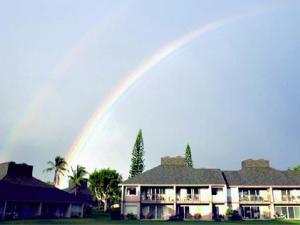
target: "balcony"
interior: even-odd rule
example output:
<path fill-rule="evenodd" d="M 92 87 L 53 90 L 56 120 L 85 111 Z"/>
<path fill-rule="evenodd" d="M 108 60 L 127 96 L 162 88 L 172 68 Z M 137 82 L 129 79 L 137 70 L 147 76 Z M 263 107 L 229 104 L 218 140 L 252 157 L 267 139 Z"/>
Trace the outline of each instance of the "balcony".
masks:
<path fill-rule="evenodd" d="M 241 203 L 269 203 L 270 201 L 270 196 L 264 196 L 254 195 L 250 195 L 248 196 L 240 196 L 239 198 Z"/>
<path fill-rule="evenodd" d="M 300 196 L 283 195 L 282 195 L 281 198 L 277 199 L 275 199 L 275 202 L 282 203 L 295 203 L 300 204 Z"/>
<path fill-rule="evenodd" d="M 220 194 L 216 195 L 213 195 L 212 198 L 213 203 L 224 203 L 226 200 L 226 198 L 224 194 Z"/>
<path fill-rule="evenodd" d="M 173 203 L 174 201 L 174 196 L 172 195 L 162 194 L 158 194 L 156 195 L 142 195 L 141 197 L 142 203 Z"/>
<path fill-rule="evenodd" d="M 198 194 L 190 195 L 192 194 L 182 195 L 177 194 L 177 202 L 180 203 L 209 203 L 209 201 L 210 201 L 208 197 L 202 196 L 201 196 Z"/>

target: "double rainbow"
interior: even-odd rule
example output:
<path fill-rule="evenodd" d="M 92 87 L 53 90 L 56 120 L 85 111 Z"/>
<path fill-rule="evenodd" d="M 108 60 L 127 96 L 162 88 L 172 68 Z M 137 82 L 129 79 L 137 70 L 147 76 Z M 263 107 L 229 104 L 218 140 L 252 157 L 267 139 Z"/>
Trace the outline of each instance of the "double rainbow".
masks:
<path fill-rule="evenodd" d="M 105 101 L 100 104 L 96 111 L 84 126 L 81 130 L 77 138 L 68 151 L 66 155 L 66 159 L 69 165 L 71 165 L 73 161 L 80 152 L 83 151 L 85 146 L 94 130 L 102 123 L 105 117 L 108 113 L 118 101 L 123 94 L 128 91 L 131 86 L 142 77 L 151 69 L 173 53 L 177 50 L 189 43 L 195 39 L 208 32 L 216 29 L 231 21 L 232 21 L 238 18 L 237 16 L 212 22 L 199 27 L 192 31 L 170 42 L 158 50 L 150 57 L 135 69 L 126 76 L 126 79 L 121 82 L 105 100 Z"/>

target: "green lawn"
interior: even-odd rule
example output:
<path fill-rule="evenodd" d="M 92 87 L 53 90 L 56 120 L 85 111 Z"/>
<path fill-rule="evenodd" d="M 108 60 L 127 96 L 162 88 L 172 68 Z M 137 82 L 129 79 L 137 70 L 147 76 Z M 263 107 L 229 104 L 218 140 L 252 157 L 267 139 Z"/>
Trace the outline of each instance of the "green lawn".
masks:
<path fill-rule="evenodd" d="M 214 222 L 194 221 L 174 222 L 152 221 L 140 221 L 130 220 L 112 221 L 109 217 L 105 216 L 96 216 L 98 217 L 79 219 L 47 219 L 41 220 L 43 219 L 29 220 L 22 220 L 8 221 L 0 222 L 0 224 L 96 224 L 105 225 L 114 224 L 116 225 L 129 224 L 160 225 L 180 225 L 199 224 L 206 225 L 204 224 L 213 225 L 218 225 L 222 224 L 227 225 L 255 224 L 259 225 L 270 224 L 300 224 L 300 221 L 251 221 L 233 222 L 229 221 L 221 222 Z"/>

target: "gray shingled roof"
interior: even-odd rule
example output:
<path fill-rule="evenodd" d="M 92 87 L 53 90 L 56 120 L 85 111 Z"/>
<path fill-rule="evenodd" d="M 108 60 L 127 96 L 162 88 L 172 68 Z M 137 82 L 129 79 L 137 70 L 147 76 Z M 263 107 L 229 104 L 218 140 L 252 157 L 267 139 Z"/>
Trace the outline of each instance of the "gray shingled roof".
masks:
<path fill-rule="evenodd" d="M 161 184 L 163 185 L 170 184 L 226 184 L 222 174 L 221 170 L 217 169 L 198 169 L 190 168 L 185 166 L 171 165 L 160 165 L 145 172 L 140 175 L 130 178 L 123 182 L 123 184 Z"/>
<path fill-rule="evenodd" d="M 261 186 L 292 185 L 300 185 L 300 171 L 280 171 L 269 167 L 265 168 L 259 167 L 255 167 L 251 168 L 244 168 L 238 171 L 223 171 L 224 175 L 229 186 L 236 185 L 242 185 L 249 186 L 256 185 Z"/>

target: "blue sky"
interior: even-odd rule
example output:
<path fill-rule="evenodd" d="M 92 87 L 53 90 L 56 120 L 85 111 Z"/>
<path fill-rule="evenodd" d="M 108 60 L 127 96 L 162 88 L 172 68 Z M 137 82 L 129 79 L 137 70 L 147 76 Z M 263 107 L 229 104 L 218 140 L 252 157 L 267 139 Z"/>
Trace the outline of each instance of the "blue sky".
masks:
<path fill-rule="evenodd" d="M 109 113 L 105 122 L 98 126 L 74 164 L 80 163 L 91 171 L 95 168 L 114 167 L 126 177 L 128 172 L 131 150 L 139 128 L 143 129 L 145 145 L 146 169 L 158 164 L 161 157 L 167 155 L 183 155 L 186 143 L 191 145 L 195 167 L 216 167 L 224 169 L 239 169 L 241 159 L 256 158 L 270 159 L 273 166 L 282 169 L 299 164 L 300 128 L 300 80 L 299 76 L 300 40 L 300 1 L 104 1 L 1 1 L 0 6 L 0 150 L 1 161 L 11 160 L 33 164 L 35 175 L 45 180 L 53 177 L 42 173 L 47 161 L 66 153 L 83 126 L 97 108 L 120 82 L 135 68 L 164 45 L 202 25 L 236 15 L 242 15 L 240 19 L 209 32 L 184 46 L 150 70 L 126 92 Z M 24 126 L 18 127 L 19 122 L 26 119 L 26 112 L 38 96 L 43 96 L 47 89 L 48 94 L 36 113 Z M 12 142 L 8 141 L 16 133 Z"/>

